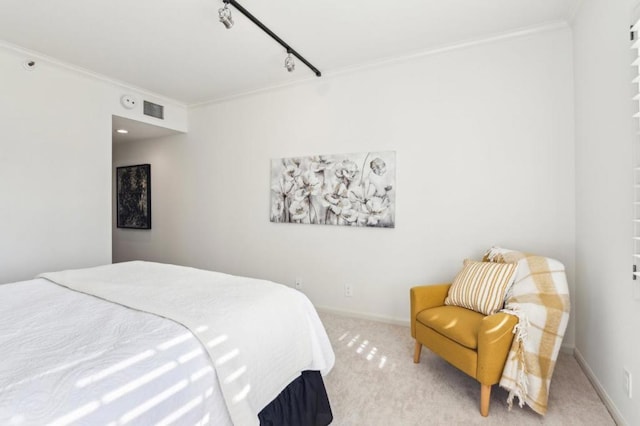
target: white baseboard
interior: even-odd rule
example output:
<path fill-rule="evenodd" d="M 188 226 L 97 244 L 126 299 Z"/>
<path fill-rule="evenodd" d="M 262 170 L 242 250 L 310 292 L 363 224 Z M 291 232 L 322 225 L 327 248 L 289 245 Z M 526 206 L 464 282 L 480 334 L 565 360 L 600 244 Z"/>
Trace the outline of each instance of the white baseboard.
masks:
<path fill-rule="evenodd" d="M 572 344 L 562 344 L 560 350 L 563 353 L 570 355 L 574 355 L 575 350 L 575 346 Z"/>
<path fill-rule="evenodd" d="M 583 371 L 594 387 L 597 393 L 618 426 L 628 426 L 622 415 L 603 387 L 586 361 L 577 348 L 574 348 L 574 356 Z"/>
<path fill-rule="evenodd" d="M 395 318 L 384 316 L 374 315 L 358 312 L 345 310 L 341 310 L 320 306 L 315 306 L 316 310 L 320 312 L 325 312 L 331 314 L 339 315 L 349 317 L 370 320 L 384 323 L 409 327 L 410 325 L 409 320 L 403 320 Z"/>

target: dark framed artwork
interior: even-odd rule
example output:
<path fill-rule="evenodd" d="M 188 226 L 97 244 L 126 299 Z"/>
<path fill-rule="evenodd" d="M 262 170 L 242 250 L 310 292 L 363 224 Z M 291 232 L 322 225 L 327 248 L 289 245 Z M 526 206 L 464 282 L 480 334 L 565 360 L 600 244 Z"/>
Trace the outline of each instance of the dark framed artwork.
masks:
<path fill-rule="evenodd" d="M 151 229 L 151 179 L 150 164 L 142 164 L 140 165 L 117 167 L 116 172 L 117 208 L 117 228 Z"/>

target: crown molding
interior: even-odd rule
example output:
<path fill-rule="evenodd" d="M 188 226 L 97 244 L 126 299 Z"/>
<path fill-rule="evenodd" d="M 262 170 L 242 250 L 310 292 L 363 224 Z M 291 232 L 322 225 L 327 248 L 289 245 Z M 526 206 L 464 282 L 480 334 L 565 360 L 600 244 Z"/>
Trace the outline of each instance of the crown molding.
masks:
<path fill-rule="evenodd" d="M 0 39 L 0 48 L 25 56 L 30 59 L 34 59 L 41 60 L 58 67 L 82 76 L 112 85 L 118 86 L 124 89 L 136 92 L 140 94 L 149 96 L 164 102 L 170 103 L 186 109 L 188 105 L 184 103 L 160 94 L 155 93 L 148 90 L 125 82 L 120 80 L 109 77 L 69 63 L 59 60 L 36 51 L 30 50 Z"/>
<path fill-rule="evenodd" d="M 508 31 L 470 40 L 461 41 L 437 47 L 392 57 L 385 58 L 380 60 L 340 69 L 333 71 L 323 71 L 323 79 L 308 78 L 258 89 L 245 91 L 240 93 L 195 103 L 187 105 L 191 108 L 198 108 L 210 105 L 223 103 L 238 99 L 311 83 L 318 84 L 323 80 L 402 63 L 448 52 L 512 39 L 524 37 L 540 33 L 570 28 L 567 21 L 553 21 L 544 24 Z"/>

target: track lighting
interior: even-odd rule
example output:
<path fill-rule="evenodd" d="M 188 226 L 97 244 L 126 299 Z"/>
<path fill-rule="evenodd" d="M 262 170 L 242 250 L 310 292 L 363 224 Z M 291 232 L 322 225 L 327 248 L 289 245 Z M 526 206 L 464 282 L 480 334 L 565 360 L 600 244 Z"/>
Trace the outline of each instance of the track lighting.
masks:
<path fill-rule="evenodd" d="M 288 54 L 286 58 L 285 57 L 284 65 L 288 72 L 293 72 L 295 69 L 295 62 L 291 52 L 288 52 Z"/>
<path fill-rule="evenodd" d="M 234 24 L 228 4 L 230 4 L 282 46 L 287 52 L 287 57 L 285 60 L 285 67 L 288 72 L 293 72 L 295 68 L 294 56 L 302 62 L 314 72 L 317 77 L 321 77 L 321 72 L 316 68 L 261 22 L 235 0 L 222 0 L 225 5 L 224 7 L 218 10 L 219 16 L 219 21 L 229 30 Z"/>
<path fill-rule="evenodd" d="M 226 2 L 224 7 L 219 9 L 218 11 L 219 15 L 219 21 L 225 25 L 226 29 L 231 29 L 229 28 L 233 27 L 234 23 L 232 16 L 231 11 L 228 7 L 228 3 L 227 5 Z"/>

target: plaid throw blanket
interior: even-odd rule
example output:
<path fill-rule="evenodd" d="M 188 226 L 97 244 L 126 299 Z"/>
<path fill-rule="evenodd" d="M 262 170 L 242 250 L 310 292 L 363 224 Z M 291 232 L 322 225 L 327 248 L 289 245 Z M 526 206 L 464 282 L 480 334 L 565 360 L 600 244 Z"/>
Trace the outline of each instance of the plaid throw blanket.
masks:
<path fill-rule="evenodd" d="M 547 412 L 547 407 L 549 388 L 557 357 L 569 318 L 570 301 L 564 265 L 556 260 L 492 246 L 485 256 L 485 260 L 493 262 L 518 263 L 515 282 L 506 295 L 504 312 L 518 316 L 519 322 L 514 329 L 515 336 L 501 378 L 500 385 L 509 391 L 508 404 L 511 409 L 514 396 L 518 397 L 520 408 L 526 403 L 536 412 L 543 415 Z"/>

